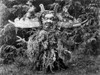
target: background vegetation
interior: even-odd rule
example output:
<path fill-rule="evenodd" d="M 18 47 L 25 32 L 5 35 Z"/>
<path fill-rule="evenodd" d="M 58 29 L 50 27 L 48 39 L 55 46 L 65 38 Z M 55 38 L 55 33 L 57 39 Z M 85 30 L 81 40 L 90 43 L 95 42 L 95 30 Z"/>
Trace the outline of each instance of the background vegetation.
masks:
<path fill-rule="evenodd" d="M 48 75 L 48 66 L 49 68 L 50 66 L 49 71 L 58 75 L 82 75 L 99 75 L 100 73 L 100 27 L 99 20 L 100 20 L 98 16 L 100 15 L 99 0 L 66 0 L 66 3 L 69 2 L 71 3 L 68 11 L 73 17 L 78 18 L 80 17 L 83 21 L 84 20 L 88 18 L 88 22 L 84 25 L 80 27 L 75 28 L 63 29 L 59 32 L 60 31 L 51 31 L 49 34 L 49 39 L 53 39 L 48 41 L 51 43 L 48 45 L 46 44 L 47 40 L 41 41 L 43 42 L 43 46 L 42 44 L 41 49 L 38 49 L 38 41 L 36 40 L 38 37 L 38 36 L 34 39 L 33 40 L 34 37 L 32 33 L 29 37 L 28 43 L 22 41 L 20 44 L 17 42 L 16 41 L 18 38 L 16 33 L 16 29 L 12 24 L 8 23 L 8 19 L 12 20 L 13 21 L 17 16 L 21 17 L 26 13 L 28 9 L 25 5 L 25 3 L 29 0 L 2 0 L 2 2 L 0 2 L 0 11 L 0 71 L 1 75 L 30 75 L 41 74 L 41 73 L 44 75 L 44 73 L 45 71 Z M 71 60 L 67 65 L 66 63 L 68 59 L 63 55 L 66 55 L 63 51 L 63 47 L 65 47 L 70 51 L 72 52 Z M 58 48 L 58 50 L 62 50 L 60 53 L 60 51 L 54 52 L 56 50 L 52 50 L 53 46 L 54 44 L 55 46 L 55 41 Z M 49 46 L 48 51 L 44 51 L 44 47 L 47 46 Z M 55 57 L 58 60 L 54 61 L 54 57 L 53 54 L 54 56 L 57 52 L 57 57 Z M 53 68 L 52 68 L 55 64 L 60 64 L 59 68 L 58 66 L 57 65 Z M 34 57 L 32 59 L 28 58 L 31 57 L 31 53 Z M 17 4 L 17 8 L 12 7 Z M 23 30 L 23 35 L 25 31 L 29 32 L 27 30 Z M 42 3 L 42 1 L 41 0 L 38 2 Z M 34 49 L 34 51 L 33 52 L 30 50 Z M 58 68 L 56 71 L 55 72 L 55 68 Z M 51 4 L 54 1 L 52 0 Z M 36 30 L 37 34 L 39 33 Z M 58 3 L 61 1 L 57 1 Z M 47 60 L 47 58 L 49 59 L 51 60 Z M 60 73 L 58 72 L 59 70 L 60 72 Z M 56 38 L 57 40 L 54 39 Z M 64 62 L 59 62 L 62 61 Z M 60 37 L 60 41 L 59 39 Z M 46 54 L 47 52 L 47 56 Z"/>

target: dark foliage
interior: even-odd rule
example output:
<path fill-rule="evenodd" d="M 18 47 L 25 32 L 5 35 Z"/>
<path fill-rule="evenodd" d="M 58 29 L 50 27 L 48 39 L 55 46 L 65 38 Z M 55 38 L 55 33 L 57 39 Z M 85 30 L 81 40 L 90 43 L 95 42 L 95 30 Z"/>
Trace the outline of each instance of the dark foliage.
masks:
<path fill-rule="evenodd" d="M 29 28 L 25 29 L 17 28 L 13 25 L 9 23 L 10 24 L 5 25 L 0 31 L 0 40 L 1 54 L 0 52 L 1 58 L 5 59 L 4 60 L 4 64 L 10 64 L 14 62 L 19 66 L 21 67 L 21 65 L 25 66 L 29 66 L 30 69 L 34 70 L 45 71 L 49 71 L 53 72 L 56 70 L 60 70 L 68 68 L 68 65 L 75 62 L 78 64 L 80 59 L 87 57 L 91 57 L 91 56 L 95 57 L 99 55 L 100 55 L 100 27 L 98 17 L 98 10 L 96 6 L 91 6 L 90 3 L 92 4 L 91 0 L 88 1 L 84 0 L 83 2 L 80 0 L 74 0 L 68 4 L 65 4 L 68 2 L 64 2 L 65 5 L 62 5 L 63 1 L 62 3 L 59 2 L 58 4 L 60 9 L 62 10 L 63 6 L 69 5 L 68 6 L 68 12 L 63 12 L 63 11 L 55 13 L 58 14 L 56 15 L 62 14 L 60 15 L 62 19 L 60 20 L 57 19 L 56 23 L 54 23 L 52 28 L 48 28 L 48 30 L 43 29 L 43 27 L 37 28 Z M 28 1 L 26 0 L 22 0 L 12 1 L 8 0 L 8 1 L 3 0 L 5 5 L 6 5 L 11 13 L 10 16 L 14 18 L 11 18 L 9 17 L 10 20 L 14 20 L 16 17 L 20 17 L 21 18 L 25 15 L 29 8 L 28 7 L 25 3 Z M 82 23 L 84 20 L 88 20 L 85 23 L 78 27 L 72 27 L 69 25 L 66 27 L 65 19 L 67 23 L 69 19 L 69 18 L 73 21 L 79 19 Z M 53 0 L 49 0 L 45 1 L 36 0 L 37 4 L 33 2 L 34 5 L 36 5 L 36 9 L 41 8 L 39 8 L 39 4 L 42 3 L 46 6 L 46 5 L 54 3 L 54 1 Z M 61 27 L 57 26 L 60 21 L 61 21 L 64 23 L 64 27 Z M 68 18 L 68 14 L 69 12 L 70 16 Z M 41 15 L 41 12 L 37 12 L 40 13 Z M 8 3 L 8 4 L 6 3 L 7 1 Z"/>

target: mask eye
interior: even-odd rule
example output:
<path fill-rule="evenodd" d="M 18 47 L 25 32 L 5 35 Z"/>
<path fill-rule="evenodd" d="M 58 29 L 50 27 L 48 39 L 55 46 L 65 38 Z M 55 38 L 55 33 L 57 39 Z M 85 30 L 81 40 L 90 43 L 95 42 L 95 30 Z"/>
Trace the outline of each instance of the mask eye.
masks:
<path fill-rule="evenodd" d="M 48 20 L 50 18 L 45 17 L 45 20 Z"/>
<path fill-rule="evenodd" d="M 49 19 L 51 19 L 53 22 L 54 18 L 55 17 L 53 17 Z"/>

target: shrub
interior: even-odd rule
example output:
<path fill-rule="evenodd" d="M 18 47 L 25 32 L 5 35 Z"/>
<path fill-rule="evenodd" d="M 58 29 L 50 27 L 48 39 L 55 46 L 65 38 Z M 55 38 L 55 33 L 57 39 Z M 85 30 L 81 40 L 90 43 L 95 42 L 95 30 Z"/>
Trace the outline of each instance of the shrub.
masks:
<path fill-rule="evenodd" d="M 25 34 L 23 33 L 24 36 L 27 32 L 34 32 L 28 37 L 28 41 L 27 40 L 21 41 L 21 45 L 20 47 L 16 47 L 16 43 L 17 44 L 19 43 L 15 41 L 17 40 L 17 35 L 19 35 L 20 34 L 16 34 L 16 29 L 13 25 L 9 24 L 8 24 L 2 29 L 1 30 L 0 42 L 1 50 L 1 57 L 4 58 L 5 61 L 9 61 L 9 60 L 13 61 L 16 60 L 20 60 L 15 62 L 23 64 L 23 63 L 26 64 L 26 62 L 24 62 L 25 58 L 30 62 L 26 65 L 31 64 L 33 69 L 35 70 L 39 70 L 46 71 L 48 70 L 52 72 L 57 68 L 56 70 L 67 69 L 65 68 L 70 64 L 68 63 L 73 63 L 75 60 L 77 64 L 78 62 L 78 61 L 86 56 L 98 56 L 100 52 L 99 51 L 100 39 L 99 22 L 97 17 L 98 17 L 97 7 L 93 6 L 90 6 L 82 4 L 79 2 L 73 2 L 70 6 L 68 12 L 69 10 L 70 15 L 74 17 L 76 19 L 81 19 L 81 21 L 83 21 L 87 19 L 87 22 L 78 27 L 73 28 L 73 27 L 66 28 L 62 27 L 63 28 L 57 28 L 57 25 L 55 25 L 61 21 L 57 21 L 57 23 L 52 26 L 54 26 L 53 29 L 47 31 L 40 28 L 33 29 L 27 30 L 26 28 L 25 32 L 26 32 Z M 16 13 L 20 15 L 22 13 L 17 13 L 19 12 L 17 10 L 23 9 L 21 11 L 25 8 L 21 8 L 24 6 L 22 5 L 17 5 L 18 9 L 13 11 Z M 65 15 L 61 15 L 62 19 L 66 19 L 67 18 L 63 18 L 67 16 L 66 12 Z M 24 30 L 23 28 L 22 31 Z M 22 36 L 21 38 L 23 39 Z M 23 38 L 26 39 L 27 39 L 27 38 Z M 57 14 L 59 14 L 58 12 Z M 26 12 L 26 9 L 25 10 Z M 74 10 L 76 11 L 73 11 Z"/>

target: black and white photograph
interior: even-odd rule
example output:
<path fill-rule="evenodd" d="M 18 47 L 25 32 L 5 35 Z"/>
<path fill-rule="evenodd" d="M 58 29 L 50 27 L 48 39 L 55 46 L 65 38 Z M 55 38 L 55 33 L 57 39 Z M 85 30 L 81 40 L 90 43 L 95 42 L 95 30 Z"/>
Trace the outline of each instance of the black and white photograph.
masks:
<path fill-rule="evenodd" d="M 0 0 L 0 75 L 100 75 L 100 0 Z"/>

